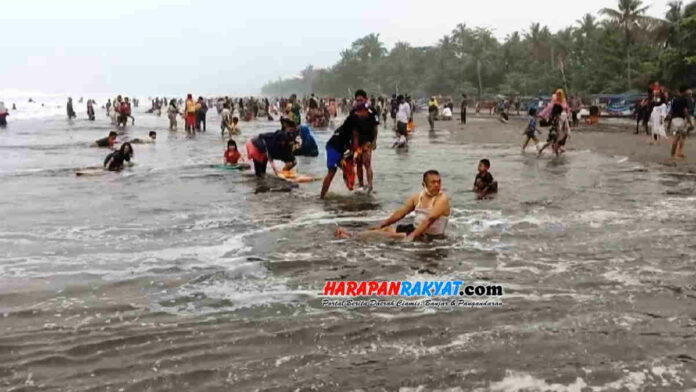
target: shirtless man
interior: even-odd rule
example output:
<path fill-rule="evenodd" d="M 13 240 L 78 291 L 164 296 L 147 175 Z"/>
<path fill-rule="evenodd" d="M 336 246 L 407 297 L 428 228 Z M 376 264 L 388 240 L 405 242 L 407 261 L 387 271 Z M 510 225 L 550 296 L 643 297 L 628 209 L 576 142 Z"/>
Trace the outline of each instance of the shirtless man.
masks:
<path fill-rule="evenodd" d="M 428 170 L 423 175 L 423 191 L 412 195 L 401 208 L 396 211 L 389 217 L 377 226 L 366 231 L 357 233 L 351 233 L 341 227 L 337 228 L 335 234 L 337 238 L 379 238 L 400 239 L 407 241 L 426 239 L 436 239 L 444 237 L 450 213 L 450 199 L 442 190 L 442 182 L 440 174 L 435 170 Z M 395 227 L 391 226 L 404 218 L 412 211 L 416 211 L 413 224 L 400 224 Z"/>

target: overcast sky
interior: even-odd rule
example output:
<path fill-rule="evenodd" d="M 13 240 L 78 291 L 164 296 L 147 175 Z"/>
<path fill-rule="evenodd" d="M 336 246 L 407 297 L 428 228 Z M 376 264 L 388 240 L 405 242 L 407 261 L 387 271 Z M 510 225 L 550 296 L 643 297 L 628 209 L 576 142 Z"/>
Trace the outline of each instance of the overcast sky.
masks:
<path fill-rule="evenodd" d="M 568 1 L 558 0 L 488 0 L 310 1 L 251 0 L 247 1 L 165 0 L 5 0 L 0 11 L 0 31 L 2 38 L 0 61 L 0 89 L 25 89 L 56 93 L 182 94 L 190 91 L 196 93 L 253 94 L 267 81 L 296 74 L 307 65 L 326 66 L 336 63 L 340 51 L 362 36 L 375 31 L 389 49 L 396 41 L 407 41 L 415 46 L 432 45 L 459 23 L 492 28 L 501 39 L 513 31 L 527 29 L 532 22 L 539 22 L 555 31 L 572 24 L 585 13 L 596 14 L 603 7 L 616 7 L 617 1 L 599 0 Z M 668 0 L 646 0 L 649 15 L 663 17 Z"/>

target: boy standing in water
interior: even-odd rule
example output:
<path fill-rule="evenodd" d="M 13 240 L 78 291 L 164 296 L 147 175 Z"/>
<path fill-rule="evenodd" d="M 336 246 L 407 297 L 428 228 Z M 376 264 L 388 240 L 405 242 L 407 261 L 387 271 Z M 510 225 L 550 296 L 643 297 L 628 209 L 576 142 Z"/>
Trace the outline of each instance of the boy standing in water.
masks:
<path fill-rule="evenodd" d="M 528 123 L 527 127 L 524 133 L 526 135 L 526 139 L 522 147 L 522 152 L 524 152 L 530 140 L 534 142 L 535 147 L 539 150 L 539 141 L 536 137 L 536 133 L 541 133 L 537 127 L 537 120 L 536 115 L 537 111 L 536 108 L 531 108 L 528 113 L 529 114 Z"/>
<path fill-rule="evenodd" d="M 490 161 L 487 159 L 483 159 L 479 162 L 478 169 L 478 173 L 475 179 L 473 191 L 477 193 L 477 197 L 480 199 L 485 198 L 491 194 L 497 193 L 498 189 L 498 185 L 489 171 L 490 167 Z"/>

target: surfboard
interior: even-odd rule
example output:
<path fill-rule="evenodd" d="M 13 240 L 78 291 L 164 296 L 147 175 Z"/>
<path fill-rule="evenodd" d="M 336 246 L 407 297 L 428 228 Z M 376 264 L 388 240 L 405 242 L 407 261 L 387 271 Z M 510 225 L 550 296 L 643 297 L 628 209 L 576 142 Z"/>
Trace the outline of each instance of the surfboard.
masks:
<path fill-rule="evenodd" d="M 278 173 L 278 177 L 290 182 L 299 183 L 303 183 L 312 182 L 320 179 L 321 178 L 309 176 L 297 174 L 296 172 L 292 171 L 282 171 Z"/>
<path fill-rule="evenodd" d="M 104 175 L 108 173 L 109 172 L 102 168 L 85 168 L 87 169 L 82 169 L 75 172 L 76 176 L 100 176 Z"/>
<path fill-rule="evenodd" d="M 214 165 L 211 167 L 218 169 L 224 170 L 239 171 L 246 170 L 250 168 L 250 165 L 245 163 L 239 163 L 241 164 L 231 165 L 221 165 L 223 164 L 218 165 Z"/>

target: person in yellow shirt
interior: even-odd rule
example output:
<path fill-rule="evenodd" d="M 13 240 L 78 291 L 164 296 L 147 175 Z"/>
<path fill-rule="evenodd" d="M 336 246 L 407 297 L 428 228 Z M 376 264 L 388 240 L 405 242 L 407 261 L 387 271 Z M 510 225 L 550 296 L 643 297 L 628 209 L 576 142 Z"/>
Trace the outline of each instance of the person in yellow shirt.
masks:
<path fill-rule="evenodd" d="M 187 99 L 185 105 L 185 128 L 187 133 L 195 133 L 196 125 L 197 113 L 200 107 L 192 98 L 192 94 L 188 94 Z"/>
<path fill-rule="evenodd" d="M 430 126 L 430 130 L 434 132 L 434 123 L 439 111 L 439 105 L 435 97 L 433 96 L 430 100 L 428 104 L 428 121 Z"/>

